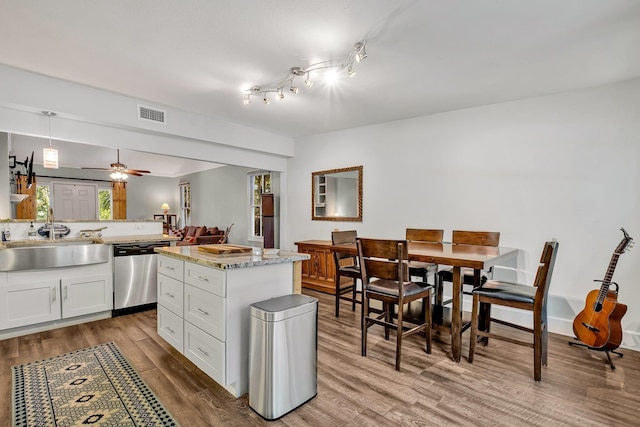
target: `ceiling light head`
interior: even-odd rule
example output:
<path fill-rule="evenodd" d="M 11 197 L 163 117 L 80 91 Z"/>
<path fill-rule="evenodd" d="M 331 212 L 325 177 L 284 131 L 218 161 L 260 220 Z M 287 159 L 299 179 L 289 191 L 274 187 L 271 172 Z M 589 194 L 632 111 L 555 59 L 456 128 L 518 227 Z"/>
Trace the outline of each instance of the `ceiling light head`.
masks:
<path fill-rule="evenodd" d="M 243 102 L 245 106 L 250 104 L 251 103 L 250 96 L 251 95 L 246 95 L 245 100 L 244 98 Z"/>
<path fill-rule="evenodd" d="M 290 91 L 295 94 L 297 94 L 299 90 L 299 88 L 298 87 L 293 85 L 293 80 L 291 80 L 291 82 Z"/>
<path fill-rule="evenodd" d="M 352 65 L 349 65 L 347 68 L 347 72 L 349 77 L 353 77 L 356 73 L 354 69 L 353 70 Z"/>
<path fill-rule="evenodd" d="M 309 74 L 310 73 L 307 73 L 306 78 L 304 82 L 305 84 L 308 88 L 312 87 L 313 83 L 310 79 Z"/>
<path fill-rule="evenodd" d="M 269 104 L 270 102 L 270 101 L 267 96 L 267 94 L 265 91 L 263 99 L 264 104 Z"/>
<path fill-rule="evenodd" d="M 278 91 L 277 97 L 279 101 L 280 100 L 284 99 L 283 88 L 279 88 Z"/>
<path fill-rule="evenodd" d="M 367 56 L 366 51 L 365 52 L 366 41 L 362 41 L 355 44 L 354 46 L 355 52 L 356 50 L 355 58 L 357 62 L 361 62 L 363 60 L 368 57 Z"/>

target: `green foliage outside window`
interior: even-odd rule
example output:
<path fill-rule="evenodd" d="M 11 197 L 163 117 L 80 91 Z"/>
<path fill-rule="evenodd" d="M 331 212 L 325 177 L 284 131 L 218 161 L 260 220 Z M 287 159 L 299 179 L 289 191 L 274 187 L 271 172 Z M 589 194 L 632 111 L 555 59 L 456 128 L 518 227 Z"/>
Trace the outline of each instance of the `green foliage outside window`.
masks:
<path fill-rule="evenodd" d="M 111 191 L 106 189 L 102 189 L 98 191 L 99 211 L 99 220 L 108 220 L 112 219 L 111 204 Z"/>
<path fill-rule="evenodd" d="M 36 189 L 36 195 L 37 199 L 36 206 L 36 220 L 41 221 L 46 221 L 49 207 L 50 206 L 49 193 L 49 185 L 38 185 Z"/>

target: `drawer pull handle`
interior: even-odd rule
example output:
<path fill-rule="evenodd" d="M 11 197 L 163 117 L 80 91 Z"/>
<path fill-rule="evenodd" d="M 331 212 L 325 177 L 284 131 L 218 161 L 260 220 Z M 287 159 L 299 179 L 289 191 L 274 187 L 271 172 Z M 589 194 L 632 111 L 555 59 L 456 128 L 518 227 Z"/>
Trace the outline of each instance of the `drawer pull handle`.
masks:
<path fill-rule="evenodd" d="M 208 356 L 209 356 L 208 352 L 207 352 L 203 350 L 199 347 L 197 347 L 197 350 L 201 352 L 203 355 Z"/>
<path fill-rule="evenodd" d="M 209 280 L 208 278 L 200 276 L 194 276 L 195 279 L 202 281 L 208 282 Z"/>
<path fill-rule="evenodd" d="M 174 331 L 174 330 L 169 327 L 166 327 L 166 330 L 172 334 L 176 333 Z"/>
<path fill-rule="evenodd" d="M 68 288 L 65 284 L 64 289 L 64 300 L 67 300 L 68 298 Z"/>
<path fill-rule="evenodd" d="M 56 295 L 57 291 L 55 287 L 53 287 L 52 289 L 51 287 L 52 302 L 53 304 L 56 300 Z"/>
<path fill-rule="evenodd" d="M 209 313 L 208 312 L 203 310 L 199 308 L 197 308 L 197 311 L 203 314 L 204 315 L 209 316 Z"/>
<path fill-rule="evenodd" d="M 167 295 L 171 298 L 175 298 L 176 297 L 172 294 L 168 292 L 164 293 Z"/>
<path fill-rule="evenodd" d="M 175 270 L 175 268 L 170 266 L 164 266 L 165 269 L 170 270 Z"/>

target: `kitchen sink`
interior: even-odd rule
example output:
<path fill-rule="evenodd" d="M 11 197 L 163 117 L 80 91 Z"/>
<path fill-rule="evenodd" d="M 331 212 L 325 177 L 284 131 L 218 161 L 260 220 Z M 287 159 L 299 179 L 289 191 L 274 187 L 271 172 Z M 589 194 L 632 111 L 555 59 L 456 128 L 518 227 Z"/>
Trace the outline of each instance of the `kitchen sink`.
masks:
<path fill-rule="evenodd" d="M 109 262 L 111 254 L 111 246 L 94 241 L 44 241 L 24 243 L 20 242 L 7 242 L 6 248 L 0 250 L 0 271 L 33 270 L 86 265 Z"/>

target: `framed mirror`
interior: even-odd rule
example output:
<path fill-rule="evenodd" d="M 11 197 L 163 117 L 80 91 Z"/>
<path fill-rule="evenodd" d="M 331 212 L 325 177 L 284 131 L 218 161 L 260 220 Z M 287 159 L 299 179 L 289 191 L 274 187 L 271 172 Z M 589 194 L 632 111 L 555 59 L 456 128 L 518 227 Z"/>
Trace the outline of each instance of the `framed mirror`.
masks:
<path fill-rule="evenodd" d="M 363 166 L 356 166 L 344 168 L 314 172 L 312 174 L 312 220 L 341 221 L 345 221 L 362 222 L 362 178 Z"/>

